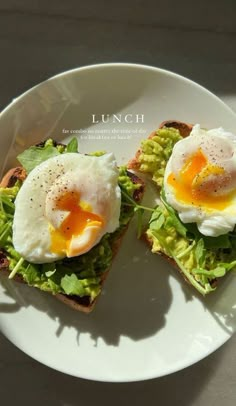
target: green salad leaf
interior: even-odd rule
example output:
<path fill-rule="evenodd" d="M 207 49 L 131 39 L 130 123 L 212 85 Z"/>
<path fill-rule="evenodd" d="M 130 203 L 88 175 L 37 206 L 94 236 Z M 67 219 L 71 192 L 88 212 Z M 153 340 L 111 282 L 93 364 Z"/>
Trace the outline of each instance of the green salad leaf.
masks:
<path fill-rule="evenodd" d="M 168 224 L 171 226 L 175 227 L 177 231 L 181 236 L 186 237 L 187 230 L 185 226 L 181 221 L 178 216 L 177 212 L 167 203 L 164 191 L 164 188 L 162 188 L 160 197 L 161 197 L 162 202 L 168 212 L 169 216 L 167 220 Z"/>
<path fill-rule="evenodd" d="M 78 141 L 76 137 L 74 137 L 74 139 L 73 137 L 67 145 L 66 150 L 67 153 L 74 153 L 78 152 Z"/>
<path fill-rule="evenodd" d="M 60 153 L 57 148 L 51 145 L 47 145 L 47 146 L 42 148 L 34 146 L 31 147 L 26 150 L 22 153 L 18 155 L 17 159 L 25 169 L 27 173 L 31 172 L 35 167 L 46 160 L 55 156 L 60 155 Z"/>
<path fill-rule="evenodd" d="M 205 262 L 206 251 L 203 238 L 200 238 L 197 243 L 195 250 L 195 255 L 197 264 L 199 267 L 203 266 L 203 265 Z"/>
<path fill-rule="evenodd" d="M 229 235 L 228 234 L 224 234 L 217 237 L 208 237 L 204 236 L 204 241 L 206 248 L 211 249 L 220 249 L 224 248 L 225 249 L 230 248 L 232 247 Z"/>
<path fill-rule="evenodd" d="M 78 279 L 76 275 L 74 274 L 70 274 L 72 275 L 65 275 L 61 280 L 61 285 L 66 295 L 76 295 L 81 297 L 86 295 L 91 296 L 92 300 L 99 294 L 100 290 L 99 285 L 100 279 L 98 278 L 82 279 Z"/>

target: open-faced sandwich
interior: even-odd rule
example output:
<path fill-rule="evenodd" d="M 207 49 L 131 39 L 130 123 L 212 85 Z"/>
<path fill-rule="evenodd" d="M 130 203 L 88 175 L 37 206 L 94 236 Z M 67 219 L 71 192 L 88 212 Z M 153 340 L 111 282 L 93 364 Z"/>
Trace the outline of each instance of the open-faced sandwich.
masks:
<path fill-rule="evenodd" d="M 134 206 L 127 203 L 129 199 L 137 203 L 141 200 L 144 187 L 142 181 L 124 167 L 118 168 L 113 154 L 99 153 L 85 155 L 77 152 L 77 142 L 74 138 L 67 146 L 50 140 L 29 148 L 17 157 L 21 166 L 10 170 L 3 178 L 0 185 L 0 274 L 5 273 L 9 277 L 53 294 L 59 299 L 75 309 L 87 312 L 91 311 L 96 301 L 125 231 L 134 213 Z"/>
<path fill-rule="evenodd" d="M 146 239 L 151 246 L 152 252 L 163 255 L 175 265 L 183 275 L 186 280 L 204 295 L 215 290 L 220 279 L 236 266 L 236 136 L 220 128 L 208 130 L 200 128 L 200 125 L 192 125 L 176 121 L 166 121 L 161 124 L 158 130 L 152 133 L 148 139 L 143 141 L 134 159 L 131 160 L 128 167 L 137 171 L 150 174 L 160 193 L 160 202 L 154 210 L 145 234 Z"/>

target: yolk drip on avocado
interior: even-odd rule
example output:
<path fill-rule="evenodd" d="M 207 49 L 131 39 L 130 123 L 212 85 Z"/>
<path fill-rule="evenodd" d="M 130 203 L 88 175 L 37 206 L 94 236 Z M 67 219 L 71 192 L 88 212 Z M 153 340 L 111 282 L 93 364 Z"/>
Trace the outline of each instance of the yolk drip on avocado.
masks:
<path fill-rule="evenodd" d="M 178 176 L 173 173 L 169 174 L 167 181 L 174 189 L 176 199 L 185 203 L 194 205 L 195 206 L 203 206 L 209 209 L 214 209 L 223 210 L 229 205 L 234 193 L 229 193 L 226 195 L 218 195 L 216 194 L 221 186 L 222 179 L 217 177 L 216 175 L 223 175 L 225 172 L 224 168 L 210 163 L 200 148 L 187 159 Z"/>
<path fill-rule="evenodd" d="M 55 253 L 69 253 L 69 256 L 79 255 L 79 251 L 86 251 L 92 247 L 95 240 L 104 223 L 103 219 L 98 215 L 92 212 L 92 207 L 85 202 L 80 201 L 79 193 L 67 193 L 58 199 L 56 205 L 56 209 L 69 212 L 68 216 L 63 221 L 58 229 L 51 228 L 50 232 L 51 236 L 51 251 Z M 80 247 L 78 251 L 70 248 L 70 244 L 73 237 L 82 235 L 88 226 L 90 229 L 90 241 L 85 241 Z"/>

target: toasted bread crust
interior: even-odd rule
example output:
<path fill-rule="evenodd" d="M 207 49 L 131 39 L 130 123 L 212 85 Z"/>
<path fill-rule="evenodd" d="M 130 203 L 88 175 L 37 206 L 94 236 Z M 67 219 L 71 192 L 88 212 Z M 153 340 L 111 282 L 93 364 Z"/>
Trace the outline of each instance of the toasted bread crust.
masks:
<path fill-rule="evenodd" d="M 0 250 L 0 267 L 1 271 L 7 270 L 8 271 L 9 262 L 6 256 L 6 255 L 3 250 Z"/>
<path fill-rule="evenodd" d="M 189 135 L 191 132 L 193 126 L 194 125 L 175 120 L 166 120 L 168 121 L 163 121 L 160 125 L 158 129 L 165 127 L 178 129 L 181 135 L 181 136 L 185 137 Z M 128 166 L 129 169 L 137 170 L 138 171 L 140 167 L 139 158 L 140 154 L 142 153 L 142 149 L 140 147 L 136 153 L 134 158 L 129 161 Z M 156 130 L 155 130 L 148 136 L 148 140 L 149 139 L 153 138 L 156 134 Z"/>
<path fill-rule="evenodd" d="M 0 183 L 0 187 L 10 187 L 14 186 L 17 180 L 19 180 L 24 181 L 27 175 L 25 170 L 21 167 L 17 167 L 9 170 L 2 179 Z"/>
<path fill-rule="evenodd" d="M 180 122 L 182 121 L 172 120 L 166 120 L 168 121 L 164 121 L 160 124 L 159 128 L 167 127 L 168 128 L 174 128 L 178 129 L 181 135 L 181 136 L 186 137 L 190 134 L 193 127 L 193 125 L 188 123 Z"/>
<path fill-rule="evenodd" d="M 85 313 L 90 313 L 93 309 L 97 301 L 98 297 L 91 303 L 88 297 L 71 296 L 59 293 L 55 295 L 56 298 L 68 306 L 78 311 L 81 311 Z M 9 170 L 3 178 L 0 184 L 1 187 L 13 187 L 17 180 L 24 181 L 27 175 L 25 170 L 21 167 L 17 167 Z M 141 186 L 139 189 L 135 190 L 133 197 L 135 201 L 139 202 L 143 196 L 144 190 L 144 183 L 142 180 L 132 173 L 127 171 L 127 174 L 130 178 L 134 184 L 140 184 Z M 0 249 L 0 273 L 9 276 L 10 271 L 9 268 L 9 262 L 5 253 L 4 250 Z M 120 236 L 115 242 L 112 247 L 112 254 L 113 261 L 116 254 L 117 253 L 123 237 L 128 228 L 128 224 Z M 110 266 L 103 274 L 101 284 L 101 288 L 110 270 Z M 14 277 L 14 281 L 25 283 L 21 275 L 17 274 Z"/>

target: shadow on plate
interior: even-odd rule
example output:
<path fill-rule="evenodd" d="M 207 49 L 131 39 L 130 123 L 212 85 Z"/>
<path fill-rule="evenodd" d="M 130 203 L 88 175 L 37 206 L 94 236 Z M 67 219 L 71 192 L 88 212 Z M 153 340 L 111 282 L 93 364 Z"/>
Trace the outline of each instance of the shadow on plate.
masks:
<path fill-rule="evenodd" d="M 186 282 L 184 280 L 181 274 L 177 270 L 171 267 L 170 273 L 181 285 L 185 300 L 187 302 L 194 300 L 198 300 L 201 304 L 205 311 L 209 311 L 220 326 L 223 330 L 231 336 L 236 330 L 236 301 L 235 297 L 236 285 L 236 276 L 234 272 L 230 273 L 224 277 L 219 279 L 217 290 L 204 297 L 199 293 L 190 285 Z"/>
<path fill-rule="evenodd" d="M 230 336 L 236 331 L 236 300 L 235 296 L 236 288 L 236 282 L 235 273 L 231 272 L 219 281 L 218 289 L 210 295 L 205 298 L 201 298 L 206 309 L 208 309 L 219 324 Z"/>
<path fill-rule="evenodd" d="M 95 344 L 100 337 L 109 345 L 118 345 L 121 336 L 126 336 L 135 341 L 153 335 L 165 326 L 165 316 L 171 304 L 172 296 L 168 281 L 169 273 L 165 269 L 163 260 L 153 255 L 142 241 L 136 239 L 136 223 L 134 220 L 125 236 L 120 250 L 116 257 L 111 271 L 106 281 L 103 292 L 99 299 L 92 313 L 88 315 L 80 313 L 70 309 L 46 293 L 31 288 L 2 278 L 2 283 L 5 288 L 5 294 L 11 297 L 15 302 L 0 303 L 0 312 L 13 313 L 24 307 L 32 306 L 57 321 L 55 335 L 60 336 L 65 328 L 74 328 L 77 334 L 78 344 L 81 333 L 89 333 Z"/>
<path fill-rule="evenodd" d="M 115 258 L 112 268 L 104 285 L 103 291 L 92 313 L 88 315 L 72 310 L 46 293 L 31 288 L 6 279 L 2 279 L 7 295 L 14 299 L 13 303 L 0 303 L 0 312 L 13 313 L 24 307 L 33 306 L 38 310 L 44 312 L 55 321 L 55 335 L 60 336 L 65 328 L 74 328 L 79 342 L 81 333 L 88 333 L 95 344 L 100 337 L 109 345 L 118 345 L 121 336 L 126 336 L 133 340 L 139 340 L 157 333 L 165 324 L 165 316 L 169 309 L 172 299 L 172 295 L 168 281 L 169 273 L 164 260 L 153 255 L 145 243 L 137 239 L 137 225 L 135 217 L 125 235 L 118 253 Z M 145 197 L 142 203 L 153 206 L 156 194 L 152 187 L 147 183 Z"/>

